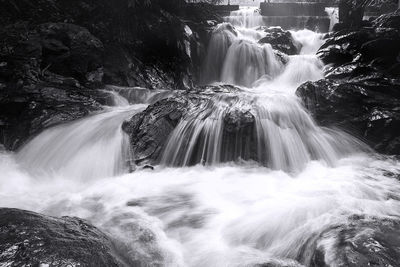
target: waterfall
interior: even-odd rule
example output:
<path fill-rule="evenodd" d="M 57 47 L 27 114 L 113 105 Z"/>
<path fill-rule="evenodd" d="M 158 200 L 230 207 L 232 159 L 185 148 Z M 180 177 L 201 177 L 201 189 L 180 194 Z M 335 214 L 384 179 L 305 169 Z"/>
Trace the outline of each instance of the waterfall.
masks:
<path fill-rule="evenodd" d="M 44 131 L 20 149 L 16 155 L 17 161 L 32 174 L 38 177 L 52 175 L 71 177 L 82 180 L 88 180 L 119 175 L 129 171 L 130 165 L 129 137 L 121 130 L 121 124 L 135 114 L 144 110 L 148 104 L 161 99 L 170 95 L 170 92 L 156 90 L 150 91 L 150 89 L 108 86 L 105 92 L 111 95 L 114 107 L 106 107 L 104 111 L 76 121 L 53 127 Z"/>
<path fill-rule="evenodd" d="M 204 70 L 202 76 L 202 83 L 205 84 L 213 82 L 219 81 L 221 73 L 221 70 L 225 60 L 225 56 L 229 48 L 237 35 L 237 33 L 233 27 L 229 24 L 225 23 L 219 25 L 213 32 L 210 42 L 209 41 L 208 51 L 203 68 Z"/>
<path fill-rule="evenodd" d="M 294 96 L 286 95 L 281 93 L 256 95 L 247 91 L 243 92 L 219 95 L 212 99 L 203 106 L 195 106 L 177 126 L 171 135 L 162 158 L 162 164 L 177 166 L 187 166 L 197 164 L 214 165 L 229 161 L 252 160 L 272 169 L 291 171 L 297 171 L 303 169 L 310 160 L 322 160 L 333 167 L 339 159 L 348 154 L 366 149 L 362 143 L 339 131 L 319 128 Z M 247 112 L 250 116 L 247 127 L 243 127 L 243 131 L 232 131 L 226 119 L 237 111 L 243 113 Z"/>
<path fill-rule="evenodd" d="M 134 114 L 144 109 L 144 105 L 139 104 L 125 108 L 115 108 L 107 112 L 95 115 L 70 123 L 51 128 L 45 131 L 36 137 L 20 150 L 17 154 L 17 160 L 27 169 L 39 176 L 47 173 L 51 173 L 86 180 L 102 177 L 107 177 L 116 175 L 126 172 L 129 155 L 129 144 L 128 137 L 122 131 L 120 127 L 123 121 L 127 119 Z"/>
<path fill-rule="evenodd" d="M 330 31 L 332 31 L 334 25 L 339 22 L 339 9 L 334 7 L 329 7 L 325 9 L 325 11 L 328 15 L 330 18 L 329 32 Z"/>
<path fill-rule="evenodd" d="M 300 53 L 281 60 L 270 44 L 258 44 L 264 33 L 261 28 L 249 28 L 262 21 L 254 9 L 236 11 L 213 31 L 203 67 L 202 80 L 203 84 L 230 83 L 236 87 L 228 92 L 195 92 L 202 101 L 188 101 L 187 111 L 167 139 L 160 164 L 154 166 L 154 170 L 138 168 L 131 174 L 127 168 L 130 155 L 127 137 L 121 130 L 122 122 L 145 109 L 149 105 L 167 97 L 175 97 L 173 92 L 114 86 L 104 88 L 111 95 L 113 106 L 85 118 L 46 129 L 15 153 L 0 151 L 0 204 L 5 207 L 27 209 L 55 216 L 77 216 L 89 221 L 116 240 L 116 250 L 130 262 L 145 262 L 149 266 L 164 266 L 169 267 L 316 266 L 321 259 L 329 266 L 343 266 L 353 260 L 357 263 L 364 260 L 364 253 L 376 257 L 382 253 L 395 254 L 398 243 L 396 238 L 380 243 L 369 236 L 382 236 L 381 224 L 390 230 L 390 222 L 398 222 L 400 217 L 400 183 L 397 178 L 400 174 L 400 162 L 396 159 L 375 154 L 360 141 L 338 129 L 325 128 L 317 125 L 295 94 L 296 89 L 302 82 L 323 79 L 323 64 L 314 54 L 322 43 L 321 35 L 307 30 L 293 31 L 292 36 L 303 45 Z"/>
<path fill-rule="evenodd" d="M 225 20 L 235 26 L 238 26 L 246 28 L 250 28 L 257 27 L 263 25 L 263 18 L 260 13 L 259 9 L 255 7 L 241 7 L 239 10 L 231 12 L 230 16 L 226 17 Z"/>
<path fill-rule="evenodd" d="M 274 53 L 270 44 L 259 45 L 253 42 L 245 40 L 236 40 L 230 46 L 225 57 L 225 61 L 223 65 L 221 77 L 222 82 L 250 87 L 253 82 L 265 75 L 267 75 L 272 78 L 278 74 L 281 66 L 275 57 Z"/>
<path fill-rule="evenodd" d="M 232 25 L 224 23 L 218 27 L 213 32 L 208 49 L 208 53 L 203 68 L 203 83 L 222 82 L 245 86 L 249 87 L 256 81 L 262 77 L 268 77 L 271 79 L 275 77 L 281 72 L 283 65 L 276 56 L 270 44 L 258 44 L 257 42 L 264 34 L 262 31 L 243 29 L 236 30 Z"/>
<path fill-rule="evenodd" d="M 321 160 L 333 167 L 341 158 L 354 152 L 368 150 L 361 142 L 346 134 L 337 130 L 319 128 L 294 94 L 297 87 L 304 81 L 323 79 L 323 64 L 314 54 L 322 43 L 320 35 L 308 30 L 292 32 L 293 37 L 302 45 L 301 55 L 290 56 L 285 66 L 278 59 L 270 44 L 259 44 L 257 38 L 253 31 L 263 31 L 254 29 L 245 31 L 241 28 L 237 29 L 224 23 L 213 32 L 206 61 L 214 58 L 215 47 L 219 53 L 218 64 L 206 63 L 205 68 L 213 66 L 213 73 L 220 73 L 219 82 L 232 84 L 243 87 L 237 92 L 218 94 L 200 106 L 194 104 L 172 133 L 163 154 L 162 163 L 166 165 L 179 166 L 188 166 L 197 164 L 212 165 L 230 161 L 252 160 L 270 168 L 289 172 L 302 170 L 311 160 Z M 232 131 L 228 122 L 230 117 L 239 115 L 248 119 L 239 123 L 240 130 Z M 230 36 L 228 43 L 222 36 Z M 257 37 L 261 38 L 262 33 Z"/>

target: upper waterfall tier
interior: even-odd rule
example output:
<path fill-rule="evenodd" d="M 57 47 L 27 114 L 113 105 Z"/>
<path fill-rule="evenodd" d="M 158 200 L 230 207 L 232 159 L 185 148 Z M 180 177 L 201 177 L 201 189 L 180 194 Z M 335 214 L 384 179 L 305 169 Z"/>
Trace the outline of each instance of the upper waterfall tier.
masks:
<path fill-rule="evenodd" d="M 230 15 L 225 17 L 225 21 L 230 23 L 235 26 L 247 28 L 254 28 L 260 26 L 281 26 L 282 28 L 294 30 L 308 29 L 321 32 L 326 32 L 330 29 L 330 25 L 332 21 L 332 17 L 326 10 L 325 12 L 324 4 L 318 3 L 261 3 L 261 9 L 254 7 L 242 7 L 238 10 L 230 12 Z"/>

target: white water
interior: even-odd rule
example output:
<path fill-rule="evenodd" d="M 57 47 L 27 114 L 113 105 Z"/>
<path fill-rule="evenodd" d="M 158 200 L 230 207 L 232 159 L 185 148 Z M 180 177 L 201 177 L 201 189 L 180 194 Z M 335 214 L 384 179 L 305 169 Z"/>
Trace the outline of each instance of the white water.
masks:
<path fill-rule="evenodd" d="M 361 152 L 362 144 L 342 132 L 319 128 L 313 121 L 294 94 L 296 87 L 304 81 L 322 79 L 322 65 L 313 55 L 321 41 L 318 35 L 305 31 L 292 33 L 303 45 L 302 55 L 290 57 L 287 65 L 274 69 L 271 56 L 263 53 L 265 47 L 255 44 L 257 35 L 253 33 L 246 35 L 245 29 L 232 30 L 225 27 L 212 38 L 221 40 L 209 46 L 224 54 L 209 51 L 208 59 L 214 58 L 220 73 L 225 66 L 225 56 L 232 44 L 240 38 L 251 44 L 245 53 L 256 54 L 254 61 L 245 61 L 251 68 L 262 69 L 268 74 L 255 77 L 251 85 L 234 94 L 236 101 L 231 102 L 216 98 L 212 116 L 199 112 L 193 116 L 199 121 L 184 120 L 169 141 L 170 148 L 180 160 L 189 160 L 191 146 L 181 153 L 179 146 L 175 146 L 190 128 L 190 138 L 205 134 L 203 147 L 211 166 L 197 166 L 178 168 L 157 167 L 154 171 L 140 170 L 127 175 L 126 162 L 129 158 L 125 138 L 120 129 L 121 122 L 147 106 L 146 102 L 154 101 L 140 93 L 130 92 L 124 94 L 132 97 L 129 103 L 142 103 L 128 106 L 120 97 L 127 88 L 116 90 L 116 102 L 125 106 L 111 108 L 105 112 L 74 122 L 46 130 L 15 154 L 3 152 L 0 156 L 0 206 L 28 209 L 56 216 L 69 215 L 87 219 L 124 244 L 123 249 L 127 258 L 143 260 L 151 266 L 251 266 L 264 263 L 273 263 L 285 266 L 309 266 L 315 246 L 325 249 L 326 261 L 330 266 L 342 266 L 339 256 L 340 246 L 330 235 L 322 235 L 350 224 L 352 216 L 359 215 L 371 219 L 394 219 L 400 217 L 400 183 L 394 178 L 388 177 L 387 173 L 400 174 L 400 165 L 398 161 Z M 256 119 L 258 136 L 263 138 L 258 147 L 259 162 L 236 161 L 222 164 L 219 151 L 223 115 L 233 109 L 252 110 Z M 229 71 L 234 75 L 241 76 L 246 71 Z M 263 159 L 267 161 L 266 167 L 259 166 Z M 296 172 L 284 172 L 295 167 Z M 164 158 L 164 163 L 175 160 Z M 267 65 L 258 65 L 260 60 Z M 198 114 L 204 116 L 200 121 Z M 221 56 L 216 58 L 209 54 Z"/>
<path fill-rule="evenodd" d="M 332 30 L 334 25 L 339 22 L 339 9 L 334 7 L 329 7 L 325 9 L 325 11 L 328 15 L 330 18 L 330 22 L 329 31 L 331 31 Z"/>
<path fill-rule="evenodd" d="M 263 18 L 260 13 L 260 10 L 256 7 L 244 6 L 246 7 L 241 7 L 239 10 L 231 12 L 230 16 L 226 17 L 226 21 L 232 24 L 232 25 L 247 28 L 251 28 L 260 26 L 264 25 L 263 20 Z"/>

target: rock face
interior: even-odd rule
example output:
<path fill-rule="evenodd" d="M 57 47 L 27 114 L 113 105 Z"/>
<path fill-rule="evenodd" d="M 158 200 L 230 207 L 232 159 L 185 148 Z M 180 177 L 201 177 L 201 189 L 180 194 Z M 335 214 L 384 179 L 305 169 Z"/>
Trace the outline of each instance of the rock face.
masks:
<path fill-rule="evenodd" d="M 128 0 L 108 1 L 74 0 L 70 1 L 52 0 L 34 1 L 28 0 L 22 1 L 4 0 L 0 12 L 0 58 L 0 142 L 8 149 L 16 149 L 27 140 L 45 128 L 55 124 L 80 118 L 101 108 L 107 101 L 102 91 L 97 90 L 107 84 L 167 89 L 188 89 L 196 81 L 208 38 L 208 31 L 212 30 L 213 22 L 222 19 L 214 14 L 208 5 L 189 6 L 182 0 L 165 1 L 157 0 Z"/>
<path fill-rule="evenodd" d="M 299 54 L 299 53 L 301 49 L 301 44 L 296 41 L 295 41 L 293 37 L 289 31 L 284 31 L 282 28 L 278 27 L 271 27 L 265 29 L 266 36 L 259 40 L 259 43 L 267 43 L 271 44 L 272 48 L 273 48 L 288 55 L 292 55 Z"/>
<path fill-rule="evenodd" d="M 78 119 L 83 117 L 94 111 L 102 109 L 101 103 L 106 99 L 98 92 L 79 87 L 63 84 L 56 84 L 49 82 L 42 82 L 36 85 L 26 86 L 18 89 L 8 88 L 2 89 L 0 96 L 0 141 L 7 149 L 11 150 L 16 149 L 33 136 L 37 134 L 42 130 L 53 125 Z M 72 79 L 67 82 L 78 82 Z M 63 80 L 59 82 L 66 82 Z"/>
<path fill-rule="evenodd" d="M 328 75 L 338 67 L 342 67 L 345 64 L 351 64 L 356 71 L 360 67 L 369 66 L 376 72 L 382 73 L 389 77 L 398 77 L 400 74 L 400 26 L 396 21 L 400 19 L 400 11 L 395 12 L 387 15 L 383 15 L 372 22 L 374 27 L 365 27 L 357 29 L 345 29 L 333 33 L 327 38 L 325 43 L 317 53 L 324 63 L 332 66 L 327 71 Z"/>
<path fill-rule="evenodd" d="M 400 17 L 399 11 L 392 14 L 379 17 L 373 22 L 374 28 L 361 28 L 357 30 L 343 30 L 335 33 L 327 39 L 325 43 L 318 52 L 318 56 L 327 64 L 325 75 L 327 79 L 314 82 L 307 82 L 298 88 L 297 93 L 303 100 L 307 108 L 312 111 L 317 121 L 324 125 L 334 125 L 345 129 L 362 138 L 379 152 L 390 154 L 400 154 L 400 140 L 399 136 L 400 128 L 400 82 L 398 78 L 400 74 L 400 28 L 388 28 L 388 26 L 400 26 L 395 23 Z"/>
<path fill-rule="evenodd" d="M 117 266 L 126 266 L 126 264 L 118 254 L 112 241 L 103 233 L 96 228 L 85 221 L 78 218 L 67 217 L 57 218 L 42 215 L 32 212 L 20 210 L 4 208 L 0 210 L 0 265 L 5 266 Z"/>
<path fill-rule="evenodd" d="M 105 0 L 96 1 L 84 0 L 62 1 L 58 0 L 54 1 L 46 0 L 38 2 L 29 0 L 21 2 L 6 0 L 1 13 L 0 26 L 14 26 L 19 23 L 25 23 L 25 27 L 16 35 L 27 34 L 29 43 L 38 35 L 36 39 L 44 48 L 44 59 L 51 59 L 49 69 L 59 74 L 68 74 L 75 73 L 80 76 L 84 70 L 87 76 L 93 77 L 92 70 L 100 69 L 104 76 L 104 83 L 126 86 L 138 86 L 150 88 L 180 88 L 190 86 L 192 81 L 197 79 L 199 65 L 204 55 L 208 34 L 212 26 L 209 21 L 221 20 L 208 5 L 189 6 L 182 0 L 165 1 L 157 0 L 119 0 L 112 3 Z"/>

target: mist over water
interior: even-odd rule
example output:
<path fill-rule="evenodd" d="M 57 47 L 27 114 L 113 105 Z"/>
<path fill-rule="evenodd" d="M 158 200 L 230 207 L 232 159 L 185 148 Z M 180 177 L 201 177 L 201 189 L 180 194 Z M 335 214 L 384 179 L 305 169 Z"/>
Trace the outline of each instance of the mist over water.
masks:
<path fill-rule="evenodd" d="M 280 61 L 270 45 L 257 43 L 264 33 L 251 28 L 258 15 L 246 10 L 245 15 L 234 13 L 228 21 L 233 22 L 219 25 L 212 36 L 203 72 L 204 83 L 231 83 L 239 86 L 240 91 L 217 95 L 210 100 L 212 104 L 187 116 L 179 123 L 167 142 L 161 163 L 154 171 L 140 170 L 128 174 L 129 153 L 127 139 L 121 129 L 122 122 L 144 109 L 151 103 L 169 95 L 164 92 L 152 92 L 139 88 L 111 88 L 115 107 L 109 107 L 104 112 L 70 123 L 47 129 L 16 153 L 0 152 L 0 206 L 27 209 L 57 216 L 67 215 L 85 218 L 120 242 L 120 249 L 127 257 L 144 259 L 151 266 L 252 266 L 265 263 L 281 264 L 285 266 L 309 266 L 316 247 L 325 251 L 325 261 L 331 266 L 341 266 L 339 255 L 340 243 L 332 233 L 351 224 L 354 216 L 363 217 L 366 221 L 380 219 L 397 219 L 400 215 L 400 184 L 394 177 L 400 174 L 400 162 L 374 154 L 362 142 L 339 130 L 322 128 L 317 125 L 296 96 L 294 91 L 303 81 L 323 79 L 323 65 L 314 54 L 322 43 L 321 35 L 307 30 L 292 32 L 295 39 L 303 45 L 300 55 L 290 56 L 285 64 Z M 249 153 L 245 134 L 229 147 L 224 147 L 224 117 L 234 111 L 249 111 L 254 118 L 256 150 Z"/>

